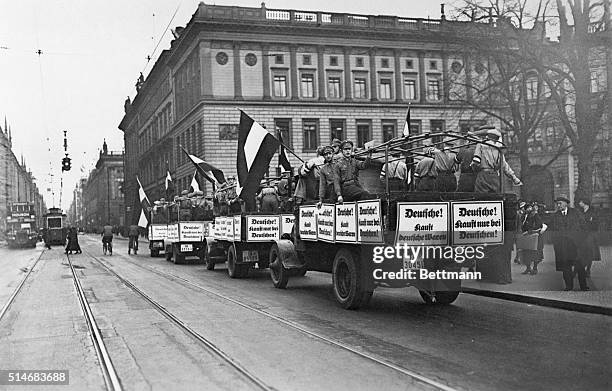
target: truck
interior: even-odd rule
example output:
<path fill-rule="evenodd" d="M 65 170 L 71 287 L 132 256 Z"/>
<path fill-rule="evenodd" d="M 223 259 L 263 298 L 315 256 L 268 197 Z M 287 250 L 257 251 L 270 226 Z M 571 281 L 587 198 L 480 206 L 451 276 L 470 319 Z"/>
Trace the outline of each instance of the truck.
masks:
<path fill-rule="evenodd" d="M 25 248 L 29 247 L 34 248 L 39 240 L 39 236 L 37 228 L 34 204 L 26 202 L 14 202 L 9 205 L 9 208 L 7 218 L 7 229 L 6 234 L 7 244 L 9 248 Z"/>

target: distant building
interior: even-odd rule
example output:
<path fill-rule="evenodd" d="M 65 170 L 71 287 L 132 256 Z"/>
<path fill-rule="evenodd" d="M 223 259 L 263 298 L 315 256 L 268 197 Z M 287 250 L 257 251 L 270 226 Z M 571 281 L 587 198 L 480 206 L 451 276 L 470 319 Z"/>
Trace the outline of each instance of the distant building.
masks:
<path fill-rule="evenodd" d="M 73 198 L 69 207 L 67 215 L 68 222 L 72 225 L 79 228 L 85 228 L 84 212 L 83 201 L 83 190 L 87 182 L 87 178 L 81 178 L 77 183 L 73 191 Z"/>
<path fill-rule="evenodd" d="M 122 193 L 122 189 L 124 177 L 124 169 L 123 165 L 124 153 L 115 151 L 108 151 L 106 141 L 104 143 L 95 167 L 90 173 L 86 181 L 82 186 L 82 219 L 85 230 L 89 232 L 99 232 L 104 225 L 108 224 L 119 227 L 125 225 L 124 208 L 124 198 Z"/>
<path fill-rule="evenodd" d="M 27 168 L 23 158 L 19 161 L 12 150 L 12 143 L 11 130 L 5 118 L 3 129 L 0 125 L 0 229 L 3 236 L 6 226 L 7 211 L 10 203 L 15 202 L 29 202 L 34 204 L 37 218 L 37 226 L 42 228 L 42 216 L 46 211 L 46 206 L 42 196 L 38 189 L 32 174 Z"/>

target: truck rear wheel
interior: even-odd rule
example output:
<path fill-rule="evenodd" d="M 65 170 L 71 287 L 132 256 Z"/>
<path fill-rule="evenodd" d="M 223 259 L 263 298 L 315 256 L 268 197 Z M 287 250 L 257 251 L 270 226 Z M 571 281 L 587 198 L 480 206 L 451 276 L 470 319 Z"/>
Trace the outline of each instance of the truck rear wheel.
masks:
<path fill-rule="evenodd" d="M 159 256 L 159 250 L 157 249 L 151 249 L 150 251 L 150 255 L 151 257 L 155 257 Z"/>
<path fill-rule="evenodd" d="M 358 309 L 362 304 L 366 304 L 370 299 L 372 295 L 373 291 L 366 291 L 363 286 L 362 273 L 358 259 L 355 253 L 345 248 L 338 251 L 334 259 L 332 271 L 333 289 L 335 298 L 344 309 Z"/>
<path fill-rule="evenodd" d="M 419 290 L 420 295 L 426 304 L 433 305 L 448 305 L 454 302 L 457 298 L 460 292 L 458 291 L 440 291 L 432 292 L 421 290 Z"/>
<path fill-rule="evenodd" d="M 233 244 L 228 248 L 227 255 L 227 267 L 230 278 L 242 278 L 247 276 L 249 267 L 246 265 L 242 265 L 237 263 L 237 255 L 235 246 Z"/>
<path fill-rule="evenodd" d="M 281 255 L 277 243 L 273 244 L 269 254 L 269 262 L 270 274 L 274 287 L 280 289 L 285 289 L 289 280 L 289 271 L 284 267 L 281 259 Z"/>
<path fill-rule="evenodd" d="M 180 252 L 177 247 L 178 246 L 173 246 L 173 253 L 174 263 L 176 264 L 180 264 L 184 263 L 185 259 L 185 255 L 181 253 Z"/>
<path fill-rule="evenodd" d="M 206 268 L 206 270 L 210 270 L 210 271 L 214 270 L 215 266 L 215 264 L 213 260 L 212 259 L 211 260 L 208 243 L 204 248 L 203 253 L 203 259 L 202 259 L 205 264 Z"/>

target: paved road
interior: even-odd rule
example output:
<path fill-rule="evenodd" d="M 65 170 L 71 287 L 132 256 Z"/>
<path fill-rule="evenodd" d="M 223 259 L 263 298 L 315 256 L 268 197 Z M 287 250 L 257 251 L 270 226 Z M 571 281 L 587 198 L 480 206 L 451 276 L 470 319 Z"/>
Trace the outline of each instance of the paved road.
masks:
<path fill-rule="evenodd" d="M 202 265 L 174 265 L 161 258 L 150 258 L 144 250 L 137 256 L 127 256 L 127 242 L 116 240 L 114 256 L 102 257 L 98 238 L 79 237 L 85 253 L 71 259 L 82 268 L 84 286 L 93 302 L 92 307 L 109 344 L 109 349 L 121 366 L 120 379 L 130 386 L 125 389 L 168 388 L 163 378 L 188 372 L 194 375 L 178 385 L 182 388 L 210 378 L 212 365 L 203 365 L 202 352 L 177 334 L 175 329 L 89 257 L 99 257 L 121 275 L 128 279 L 254 373 L 266 383 L 278 389 L 412 389 L 425 387 L 421 382 L 410 382 L 408 377 L 330 345 L 215 295 L 222 294 L 268 313 L 288 319 L 309 330 L 453 388 L 473 390 L 610 389 L 612 361 L 612 319 L 606 316 L 578 313 L 486 298 L 463 295 L 450 307 L 431 307 L 424 305 L 415 289 L 377 290 L 369 306 L 359 311 L 345 311 L 334 303 L 330 275 L 310 272 L 306 277 L 291 280 L 287 290 L 273 289 L 267 272 L 257 272 L 246 280 L 230 280 L 221 264 L 216 271 L 206 271 Z M 143 267 L 166 271 L 202 286 L 211 292 L 206 292 L 152 273 Z M 217 372 L 219 382 L 215 387 L 220 389 L 226 372 Z"/>

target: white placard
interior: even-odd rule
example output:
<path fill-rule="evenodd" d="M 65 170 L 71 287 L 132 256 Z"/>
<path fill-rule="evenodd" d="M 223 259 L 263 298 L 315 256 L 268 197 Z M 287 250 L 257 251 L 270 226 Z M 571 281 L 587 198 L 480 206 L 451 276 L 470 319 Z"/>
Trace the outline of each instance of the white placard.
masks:
<path fill-rule="evenodd" d="M 292 214 L 284 214 L 282 215 L 281 216 L 281 235 L 287 234 L 291 235 L 295 220 L 295 216 Z"/>
<path fill-rule="evenodd" d="M 222 217 L 215 217 L 215 220 L 213 233 L 213 237 L 218 240 L 223 240 L 222 234 L 223 232 L 221 228 L 222 226 Z"/>
<path fill-rule="evenodd" d="M 357 241 L 361 243 L 383 243 L 382 213 L 381 212 L 381 204 L 380 200 L 376 200 L 372 201 L 357 201 Z"/>
<path fill-rule="evenodd" d="M 259 216 L 246 216 L 246 238 L 247 242 L 266 242 L 280 239 L 280 216 L 276 215 L 263 215 Z"/>
<path fill-rule="evenodd" d="M 237 216 L 233 216 L 233 241 L 241 241 L 241 215 L 235 215 Z"/>
<path fill-rule="evenodd" d="M 210 236 L 213 234 L 214 224 L 212 221 L 204 221 L 204 236 Z"/>
<path fill-rule="evenodd" d="M 449 203 L 445 202 L 419 203 L 402 202 L 397 203 L 397 217 L 396 244 L 405 243 L 412 245 L 448 245 L 449 241 Z"/>
<path fill-rule="evenodd" d="M 335 204 L 324 204 L 317 210 L 317 239 L 328 242 L 334 242 L 335 238 Z"/>
<path fill-rule="evenodd" d="M 301 206 L 299 210 L 299 225 L 298 227 L 301 239 L 306 240 L 317 241 L 317 235 L 316 214 L 317 210 L 316 206 Z"/>
<path fill-rule="evenodd" d="M 204 226 L 203 222 L 199 222 L 195 221 L 195 222 L 179 222 L 180 238 L 180 242 L 187 241 L 192 241 L 198 242 L 203 241 L 204 235 Z"/>
<path fill-rule="evenodd" d="M 357 241 L 357 206 L 355 202 L 351 203 L 337 204 L 335 206 L 335 242 L 356 243 Z"/>
<path fill-rule="evenodd" d="M 452 214 L 452 222 L 451 224 L 453 235 L 452 245 L 491 244 L 503 244 L 504 238 L 503 201 L 471 201 L 467 202 L 451 202 Z"/>
<path fill-rule="evenodd" d="M 169 241 L 178 241 L 179 237 L 179 234 L 178 223 L 173 223 L 175 224 L 168 224 L 167 227 L 167 238 L 165 238 Z"/>
<path fill-rule="evenodd" d="M 167 238 L 168 232 L 168 226 L 165 224 L 150 224 L 149 227 L 149 240 L 163 240 Z"/>

